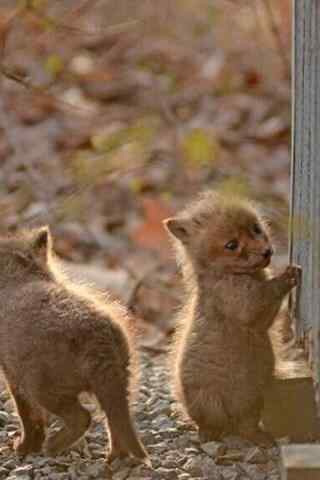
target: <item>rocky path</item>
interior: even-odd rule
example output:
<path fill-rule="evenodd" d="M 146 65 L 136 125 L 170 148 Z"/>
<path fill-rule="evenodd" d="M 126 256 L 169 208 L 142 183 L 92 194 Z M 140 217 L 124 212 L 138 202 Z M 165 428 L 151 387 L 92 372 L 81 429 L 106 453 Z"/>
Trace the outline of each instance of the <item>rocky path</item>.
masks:
<path fill-rule="evenodd" d="M 131 459 L 115 460 L 109 468 L 104 461 L 107 448 L 107 440 L 101 413 L 96 409 L 94 413 L 93 425 L 79 446 L 67 454 L 54 458 L 49 458 L 42 455 L 29 456 L 24 459 L 17 458 L 12 449 L 13 440 L 19 432 L 19 422 L 13 410 L 13 405 L 4 389 L 0 396 L 0 480 L 76 480 L 93 479 L 140 480 L 276 480 L 280 478 L 278 470 L 278 449 L 262 450 L 248 446 L 238 438 L 227 438 L 224 443 L 212 442 L 200 445 L 196 432 L 177 415 L 176 406 L 170 395 L 164 356 L 151 357 L 144 356 L 140 397 L 135 406 L 138 428 L 151 457 L 152 467 L 141 465 Z M 87 401 L 88 408 L 95 409 L 94 404 Z M 58 428 L 57 422 L 53 422 L 51 429 Z"/>

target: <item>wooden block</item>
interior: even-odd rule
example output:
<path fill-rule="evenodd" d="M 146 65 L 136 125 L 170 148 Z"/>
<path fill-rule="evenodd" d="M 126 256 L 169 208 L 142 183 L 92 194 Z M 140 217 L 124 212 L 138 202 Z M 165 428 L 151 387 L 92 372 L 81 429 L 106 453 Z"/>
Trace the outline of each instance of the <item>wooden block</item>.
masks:
<path fill-rule="evenodd" d="M 297 444 L 293 445 L 281 446 L 281 480 L 320 480 L 320 445 L 312 444 L 308 444 L 300 445 Z"/>
<path fill-rule="evenodd" d="M 313 382 L 311 372 L 306 362 L 300 360 L 298 361 L 289 361 L 279 363 L 276 368 L 276 372 L 274 380 L 265 394 L 265 404 L 262 419 L 265 429 L 271 433 L 275 438 L 288 437 L 291 442 L 299 443 L 310 442 L 320 437 L 319 419 L 318 421 Z"/>

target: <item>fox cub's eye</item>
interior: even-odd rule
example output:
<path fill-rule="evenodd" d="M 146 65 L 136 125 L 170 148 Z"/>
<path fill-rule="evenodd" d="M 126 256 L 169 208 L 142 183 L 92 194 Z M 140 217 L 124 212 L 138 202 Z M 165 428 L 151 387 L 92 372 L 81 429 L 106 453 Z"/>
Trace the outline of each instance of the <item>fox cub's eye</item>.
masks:
<path fill-rule="evenodd" d="M 236 240 L 232 240 L 230 241 L 225 245 L 225 249 L 231 250 L 233 251 L 237 249 L 239 245 L 239 242 Z"/>
<path fill-rule="evenodd" d="M 262 229 L 261 228 L 258 224 L 254 224 L 253 228 L 253 232 L 258 235 L 260 235 L 262 233 Z"/>

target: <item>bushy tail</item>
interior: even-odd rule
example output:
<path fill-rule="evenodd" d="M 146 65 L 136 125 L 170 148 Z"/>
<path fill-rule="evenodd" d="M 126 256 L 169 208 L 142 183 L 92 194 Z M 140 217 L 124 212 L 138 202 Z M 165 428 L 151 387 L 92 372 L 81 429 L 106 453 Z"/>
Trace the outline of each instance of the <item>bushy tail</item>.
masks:
<path fill-rule="evenodd" d="M 136 457 L 144 460 L 148 458 L 148 455 L 136 432 L 130 415 L 128 403 L 126 398 L 122 398 L 120 402 L 118 398 L 118 406 L 113 406 L 108 418 L 110 434 L 116 434 L 116 441 L 118 438 L 120 449 L 125 449 L 129 453 Z"/>
<path fill-rule="evenodd" d="M 122 456 L 130 454 L 142 460 L 146 463 L 150 463 L 148 455 L 141 441 L 139 440 L 138 435 L 134 427 L 129 408 L 128 395 L 125 386 L 120 378 L 113 377 L 112 380 L 100 385 L 96 385 L 95 393 L 99 402 L 107 417 L 111 447 L 110 459 L 112 459 L 118 456 Z"/>

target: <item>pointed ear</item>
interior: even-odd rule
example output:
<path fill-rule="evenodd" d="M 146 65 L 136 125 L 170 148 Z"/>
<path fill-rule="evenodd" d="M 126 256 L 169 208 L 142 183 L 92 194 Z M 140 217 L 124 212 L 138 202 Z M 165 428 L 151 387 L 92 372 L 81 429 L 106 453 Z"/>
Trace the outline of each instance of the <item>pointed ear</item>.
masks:
<path fill-rule="evenodd" d="M 51 237 L 50 230 L 48 226 L 43 226 L 36 230 L 35 231 L 32 240 L 32 248 L 34 255 L 40 258 L 41 261 L 46 261 L 47 259 L 48 250 L 51 248 Z"/>
<path fill-rule="evenodd" d="M 189 229 L 188 220 L 179 218 L 177 217 L 173 217 L 167 219 L 163 221 L 163 223 L 168 232 L 183 242 L 187 241 L 189 237 Z"/>

